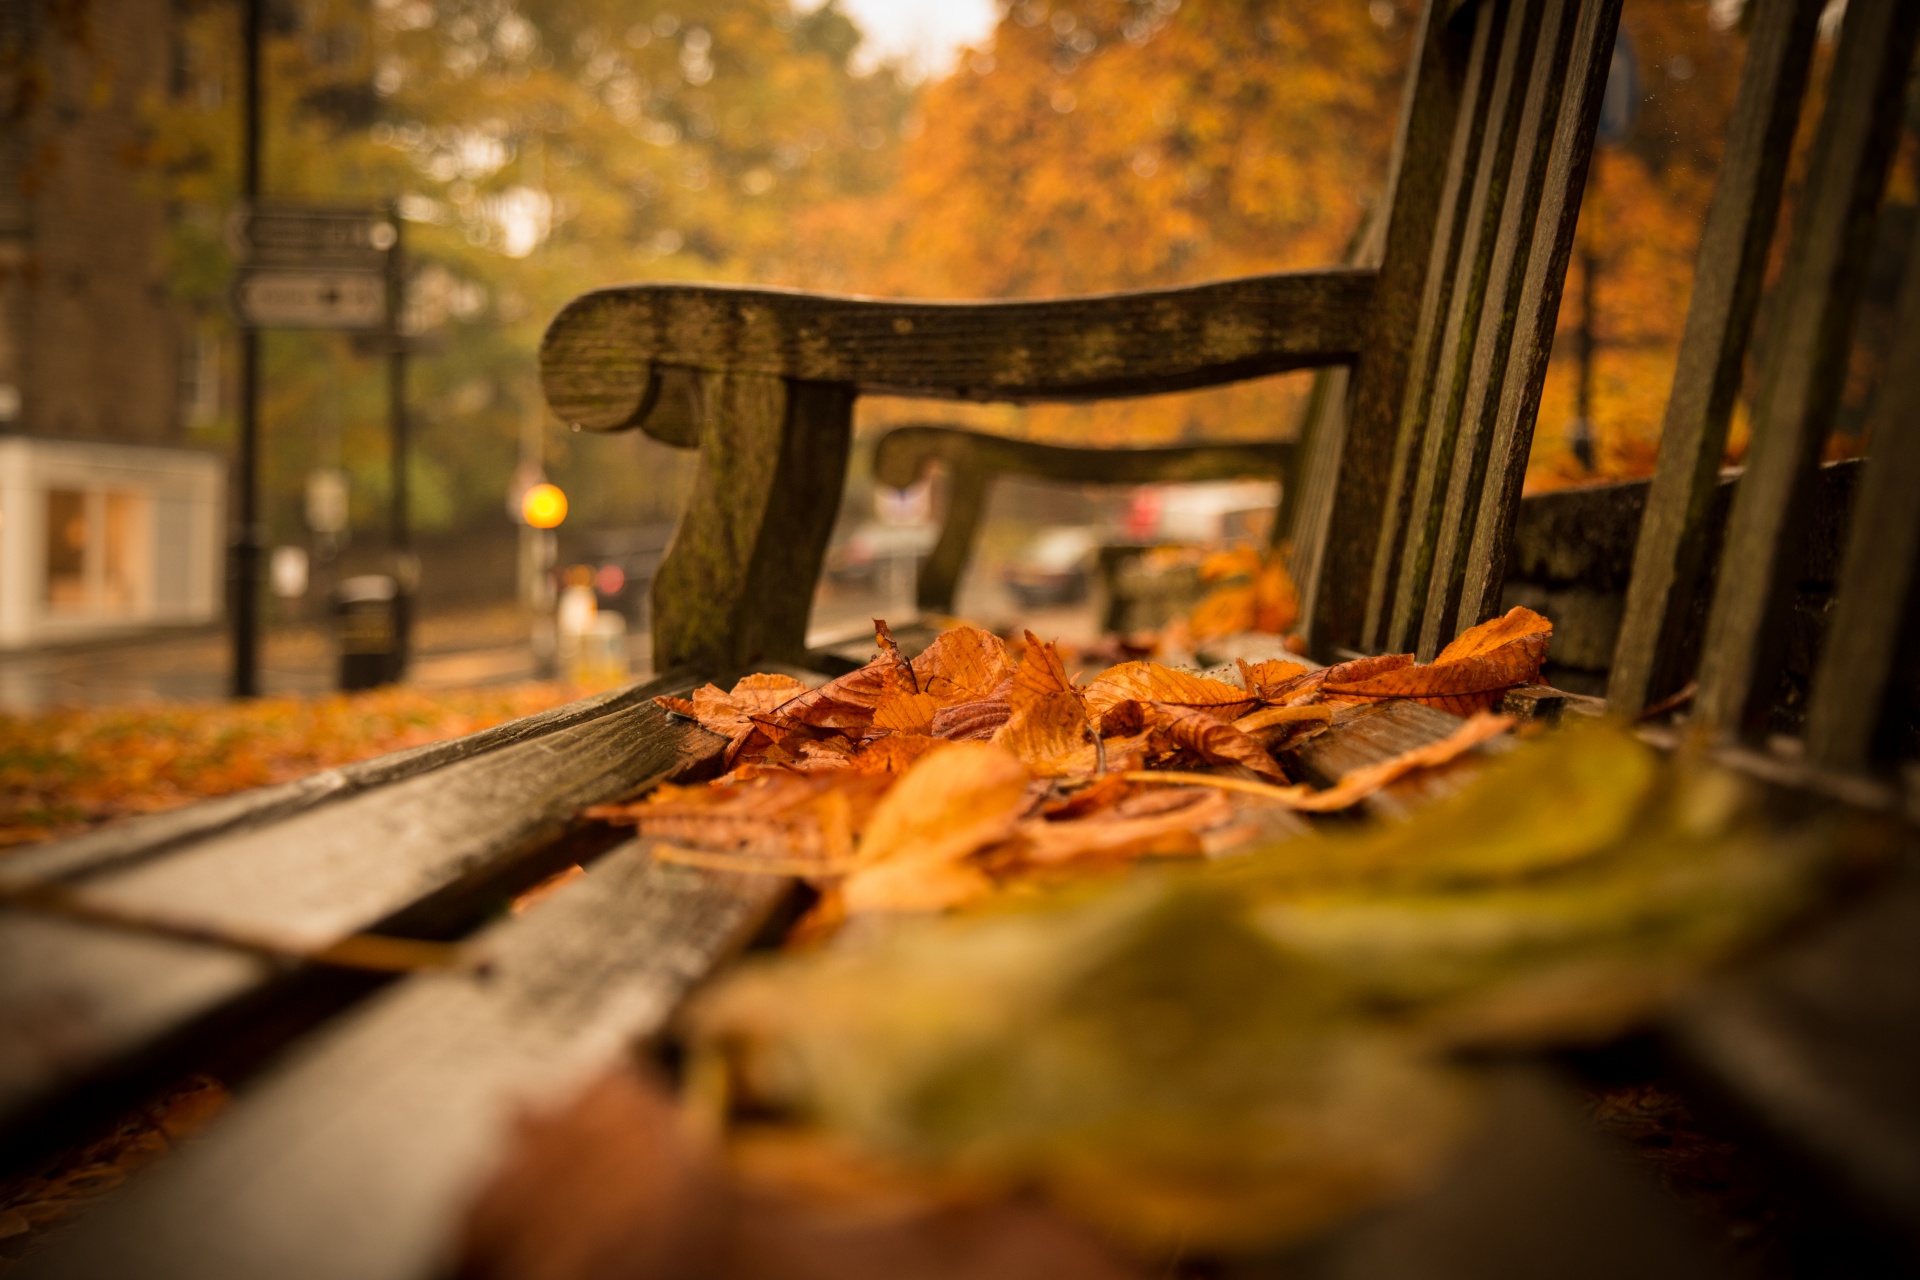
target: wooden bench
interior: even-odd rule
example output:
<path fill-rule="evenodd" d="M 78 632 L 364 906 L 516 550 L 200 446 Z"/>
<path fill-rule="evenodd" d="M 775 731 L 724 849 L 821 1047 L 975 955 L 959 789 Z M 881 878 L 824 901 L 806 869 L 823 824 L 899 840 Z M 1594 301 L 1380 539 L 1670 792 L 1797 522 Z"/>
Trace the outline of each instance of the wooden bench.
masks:
<path fill-rule="evenodd" d="M 0 921 L 0 1113 L 11 1138 L 48 1145 L 166 1071 L 215 1062 L 243 1081 L 231 1114 L 32 1261 L 26 1275 L 420 1277 L 441 1269 L 462 1207 L 488 1171 L 517 1108 L 559 1096 L 663 1026 L 682 994 L 777 915 L 782 883 L 671 866 L 575 817 L 583 806 L 713 768 L 721 741 L 657 711 L 650 696 L 751 669 L 805 669 L 807 613 L 847 466 L 853 400 L 864 392 L 1007 400 L 1081 399 L 1176 390 L 1299 368 L 1329 369 L 1299 442 L 1286 526 L 1316 654 L 1436 648 L 1498 607 L 1513 565 L 1511 532 L 1620 0 L 1434 0 L 1423 17 L 1382 221 L 1355 266 L 1145 293 L 1020 303 L 893 303 L 731 287 L 633 285 L 583 296 L 554 320 L 541 355 L 549 401 L 565 420 L 594 430 L 640 429 L 700 453 L 690 504 L 653 589 L 657 681 L 476 736 L 11 856 L 0 870 L 12 907 Z M 1882 769 L 1906 750 L 1884 722 L 1920 539 L 1920 449 L 1911 430 L 1920 351 L 1904 352 L 1882 390 L 1806 720 L 1806 760 L 1754 750 L 1780 663 L 1766 643 L 1787 595 L 1858 290 L 1859 225 L 1880 198 L 1919 13 L 1901 0 L 1851 0 L 1807 193 L 1795 217 L 1783 315 L 1708 609 L 1699 719 L 1728 733 L 1730 757 L 1782 783 L 1896 808 Z M 1893 1223 L 1920 1221 L 1920 1121 L 1912 1112 L 1916 895 L 1908 883 L 1675 1013 L 1663 1041 L 1826 1179 Z M 1819 0 L 1757 0 L 1739 102 L 1705 239 L 1658 474 L 1647 491 L 1609 693 L 1630 714 L 1683 683 L 1675 619 L 1706 593 L 1716 475 L 1804 86 Z M 1692 1274 L 1662 1215 L 1591 1143 L 1546 1067 L 1519 1068 L 1484 1144 L 1432 1196 L 1355 1229 L 1308 1269 L 1326 1275 L 1402 1275 L 1410 1257 L 1469 1275 L 1574 1270 L 1595 1256 L 1644 1273 Z M 375 984 L 301 962 L 361 933 L 471 941 L 488 964 Z M 1415 704 L 1391 704 L 1313 748 L 1308 768 L 1330 779 L 1456 723 Z M 504 896 L 559 865 L 596 856 L 588 874 L 524 917 L 498 917 Z M 1901 342 L 1920 344 L 1920 282 L 1908 285 Z M 1527 1205 L 1547 1230 L 1516 1236 L 1502 1205 Z"/>

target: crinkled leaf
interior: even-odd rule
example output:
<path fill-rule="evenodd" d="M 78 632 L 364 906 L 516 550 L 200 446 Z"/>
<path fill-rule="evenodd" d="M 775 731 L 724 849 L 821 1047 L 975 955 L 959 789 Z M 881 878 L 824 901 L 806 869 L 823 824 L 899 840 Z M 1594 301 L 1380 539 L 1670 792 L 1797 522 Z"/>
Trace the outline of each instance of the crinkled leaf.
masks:
<path fill-rule="evenodd" d="M 1167 667 L 1148 661 L 1122 663 L 1104 672 L 1089 685 L 1084 693 L 1091 713 L 1103 722 L 1109 710 L 1122 702 L 1158 703 L 1202 710 L 1220 720 L 1232 720 L 1252 707 L 1254 700 L 1250 694 L 1218 680 Z"/>
<path fill-rule="evenodd" d="M 1408 699 L 1464 716 L 1490 707 L 1506 689 L 1537 681 L 1551 641 L 1551 621 L 1519 605 L 1503 616 L 1468 630 L 1455 640 L 1431 664 L 1403 667 L 1362 679 L 1327 679 L 1322 686 L 1325 695 L 1346 700 Z"/>

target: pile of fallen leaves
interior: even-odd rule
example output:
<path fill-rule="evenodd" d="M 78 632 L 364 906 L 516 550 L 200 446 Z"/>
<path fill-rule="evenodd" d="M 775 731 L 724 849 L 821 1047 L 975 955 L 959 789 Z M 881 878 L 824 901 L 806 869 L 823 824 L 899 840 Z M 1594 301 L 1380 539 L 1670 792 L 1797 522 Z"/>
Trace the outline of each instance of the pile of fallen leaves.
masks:
<path fill-rule="evenodd" d="M 1240 661 L 1235 682 L 1143 661 L 1122 662 L 1080 682 L 1070 676 L 1056 646 L 1028 633 L 1017 654 L 993 633 L 963 625 L 947 631 L 911 660 L 877 622 L 878 656 L 864 667 L 812 689 L 788 675 L 760 674 L 658 703 L 726 738 L 724 777 L 707 785 L 662 787 L 637 803 L 598 807 L 593 816 L 637 825 L 662 859 L 720 869 L 806 876 L 825 891 L 813 928 L 864 912 L 938 910 L 981 900 L 1002 886 L 1142 858 L 1216 853 L 1261 834 L 1256 810 L 1329 812 L 1350 806 L 1413 769 L 1445 762 L 1506 729 L 1509 721 L 1487 710 L 1507 689 L 1536 679 L 1551 635 L 1546 618 L 1519 608 L 1464 634 L 1428 665 L 1399 654 L 1315 669 L 1287 660 Z M 1285 760 L 1350 707 L 1396 699 L 1417 701 L 1469 717 L 1452 736 L 1358 772 L 1324 791 L 1291 779 Z"/>
<path fill-rule="evenodd" d="M 471 732 L 555 706 L 578 694 L 559 684 L 530 683 L 515 686 L 431 692 L 402 687 L 315 698 L 279 697 L 229 704 L 161 704 L 0 715 L 0 847 L 73 833 L 115 818 L 176 808 L 194 801 L 297 778 L 321 769 Z"/>
<path fill-rule="evenodd" d="M 1221 858 L 1005 899 L 954 915 L 893 918 L 742 965 L 698 997 L 686 1016 L 682 1101 L 630 1071 L 604 1082 L 561 1113 L 532 1123 L 517 1156 L 472 1214 L 467 1276 L 503 1280 L 673 1276 L 892 1275 L 1098 1277 L 1171 1273 L 1180 1258 L 1259 1253 L 1308 1238 L 1365 1209 L 1430 1186 L 1482 1121 L 1488 1051 L 1603 1041 L 1644 1019 L 1706 970 L 1770 937 L 1812 903 L 1842 834 L 1821 818 L 1783 824 L 1746 781 L 1699 758 L 1663 759 L 1620 725 L 1597 723 L 1524 742 L 1484 765 L 1470 785 L 1400 821 L 1326 827 Z"/>

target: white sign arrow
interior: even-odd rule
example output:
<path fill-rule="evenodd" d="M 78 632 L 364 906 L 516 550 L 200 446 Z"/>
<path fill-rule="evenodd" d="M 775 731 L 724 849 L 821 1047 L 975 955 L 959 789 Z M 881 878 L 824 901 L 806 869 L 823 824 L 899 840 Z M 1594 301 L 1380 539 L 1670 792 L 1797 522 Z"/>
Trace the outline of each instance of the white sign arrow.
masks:
<path fill-rule="evenodd" d="M 387 324 L 387 279 L 382 273 L 366 271 L 311 269 L 254 268 L 243 271 L 234 291 L 235 308 L 243 322 L 255 327 L 349 330 L 379 330 Z"/>

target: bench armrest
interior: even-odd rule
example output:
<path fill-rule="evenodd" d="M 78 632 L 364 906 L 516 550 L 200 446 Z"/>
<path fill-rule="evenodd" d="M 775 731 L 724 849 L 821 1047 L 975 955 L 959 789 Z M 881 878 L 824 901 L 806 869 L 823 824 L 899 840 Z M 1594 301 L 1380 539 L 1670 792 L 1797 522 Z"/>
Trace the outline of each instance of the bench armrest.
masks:
<path fill-rule="evenodd" d="M 1036 301 L 982 302 L 906 302 L 736 286 L 659 284 L 619 286 L 585 294 L 568 304 L 548 327 L 541 350 L 541 376 L 549 404 L 568 424 L 598 431 L 640 427 L 660 400 L 660 369 L 751 375 L 851 387 L 854 392 L 992 401 L 1070 401 L 1177 391 L 1354 359 L 1376 279 L 1371 268 L 1337 268 L 1259 276 L 1193 287 Z"/>

